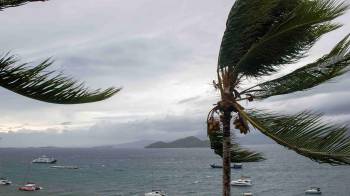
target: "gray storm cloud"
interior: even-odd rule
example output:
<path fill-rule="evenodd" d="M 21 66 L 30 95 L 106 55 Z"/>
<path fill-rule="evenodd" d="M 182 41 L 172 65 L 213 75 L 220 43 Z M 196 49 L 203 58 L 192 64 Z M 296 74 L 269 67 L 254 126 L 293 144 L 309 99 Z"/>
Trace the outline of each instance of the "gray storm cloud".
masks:
<path fill-rule="evenodd" d="M 51 0 L 47 2 L 33 3 L 21 7 L 8 9 L 0 13 L 0 23 L 3 27 L 0 32 L 1 54 L 10 51 L 21 56 L 23 62 L 30 61 L 36 63 L 53 56 L 56 62 L 52 69 L 57 69 L 77 79 L 85 81 L 87 85 L 95 88 L 112 86 L 123 87 L 122 92 L 111 99 L 104 102 L 85 105 L 65 106 L 42 103 L 19 96 L 0 88 L 0 106 L 2 114 L 0 118 L 0 131 L 9 133 L 0 133 L 1 140 L 0 146 L 88 146 L 114 144 L 139 140 L 161 139 L 168 140 L 190 135 L 205 135 L 205 117 L 210 108 L 217 101 L 217 96 L 210 83 L 214 80 L 218 52 L 228 13 L 234 1 L 229 0 L 179 0 L 175 1 L 149 0 L 126 1 L 118 0 Z M 350 120 L 349 92 L 349 73 L 330 83 L 315 88 L 308 92 L 302 92 L 286 96 L 278 96 L 253 105 L 255 106 L 283 112 L 295 112 L 308 109 L 324 112 L 328 118 L 346 122 Z M 350 32 L 350 14 L 346 14 L 337 20 L 345 27 L 324 37 L 311 51 L 308 58 L 295 65 L 291 65 L 278 74 L 284 74 L 327 53 L 341 38 Z"/>
<path fill-rule="evenodd" d="M 1 147 L 8 147 L 29 146 L 34 147 L 49 146 L 72 147 L 88 146 L 111 145 L 141 140 L 161 140 L 165 141 L 180 137 L 196 135 L 200 134 L 198 130 L 203 130 L 204 126 L 203 120 L 199 117 L 191 118 L 184 116 L 167 116 L 167 117 L 156 119 L 146 119 L 137 121 L 133 121 L 121 123 L 115 123 L 111 121 L 103 121 L 96 124 L 87 129 L 73 130 L 65 130 L 61 131 L 54 129 L 48 129 L 38 133 L 36 130 L 20 129 L 16 132 L 11 131 L 6 133 L 0 133 L 0 138 L 3 138 L 0 144 Z"/>

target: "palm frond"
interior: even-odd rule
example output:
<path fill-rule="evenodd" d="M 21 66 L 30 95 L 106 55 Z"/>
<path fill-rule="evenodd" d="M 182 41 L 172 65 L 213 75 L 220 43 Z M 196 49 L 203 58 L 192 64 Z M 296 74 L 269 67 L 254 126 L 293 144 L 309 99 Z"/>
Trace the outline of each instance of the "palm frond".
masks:
<path fill-rule="evenodd" d="M 265 159 L 261 153 L 254 152 L 240 147 L 240 145 L 233 140 L 231 142 L 232 146 L 231 147 L 231 162 L 237 163 L 250 162 L 257 162 L 261 161 Z M 223 152 L 223 144 L 222 142 L 223 138 L 222 134 L 218 133 L 210 133 L 209 136 L 211 147 L 217 155 L 221 156 L 222 158 Z"/>
<path fill-rule="evenodd" d="M 232 8 L 227 21 L 227 27 L 221 45 L 218 63 L 220 67 L 233 67 L 236 75 L 241 74 L 250 77 L 257 77 L 275 72 L 278 67 L 284 64 L 288 64 L 293 63 L 305 56 L 305 54 L 323 34 L 330 32 L 342 26 L 331 21 L 344 13 L 348 6 L 335 0 L 311 0 L 307 1 L 303 0 L 237 0 Z"/>
<path fill-rule="evenodd" d="M 49 1 L 47 0 L 0 0 L 0 11 L 2 11 L 4 9 L 11 7 L 15 7 L 23 5 L 30 2 L 45 1 Z"/>
<path fill-rule="evenodd" d="M 347 127 L 343 126 L 339 126 L 323 122 L 321 120 L 322 115 L 310 112 L 302 112 L 295 115 L 282 115 L 274 113 L 269 113 L 261 111 L 249 111 L 246 114 L 243 110 L 239 112 L 256 128 L 264 134 L 274 140 L 279 144 L 292 150 L 299 154 L 309 158 L 316 162 L 337 165 L 350 164 L 350 138 Z"/>
<path fill-rule="evenodd" d="M 64 76 L 60 73 L 50 72 L 45 71 L 53 62 L 49 58 L 38 65 L 33 67 L 28 67 L 27 64 L 18 64 L 18 60 L 13 56 L 7 54 L 0 58 L 0 86 L 19 94 L 30 98 L 46 102 L 60 104 L 76 104 L 94 102 L 103 100 L 109 98 L 119 91 L 121 89 L 109 88 L 105 90 L 98 89 L 92 91 L 86 88 L 83 83 L 78 83 L 72 79 Z"/>
<path fill-rule="evenodd" d="M 289 94 L 294 92 L 306 90 L 319 85 L 332 79 L 347 72 L 350 64 L 350 54 L 349 50 L 350 46 L 349 34 L 344 39 L 339 42 L 331 51 L 330 53 L 319 59 L 315 62 L 298 69 L 291 73 L 277 79 L 265 82 L 248 89 L 248 90 L 241 92 L 252 94 L 254 98 L 262 99 L 277 95 Z"/>

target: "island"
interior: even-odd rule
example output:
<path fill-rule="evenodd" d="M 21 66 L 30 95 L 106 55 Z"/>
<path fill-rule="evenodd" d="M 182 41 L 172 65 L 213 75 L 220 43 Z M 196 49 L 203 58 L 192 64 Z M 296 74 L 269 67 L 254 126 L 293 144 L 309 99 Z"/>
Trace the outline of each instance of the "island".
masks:
<path fill-rule="evenodd" d="M 211 145 L 210 144 L 209 140 L 201 140 L 196 137 L 192 136 L 184 138 L 183 138 L 170 142 L 163 142 L 161 141 L 155 142 L 144 147 L 147 148 L 207 148 Z"/>

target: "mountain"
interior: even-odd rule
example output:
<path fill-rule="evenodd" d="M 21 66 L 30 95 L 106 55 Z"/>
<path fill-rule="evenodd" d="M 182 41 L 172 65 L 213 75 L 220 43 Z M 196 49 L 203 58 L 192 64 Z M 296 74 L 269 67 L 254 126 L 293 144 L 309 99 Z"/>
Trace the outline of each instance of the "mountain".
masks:
<path fill-rule="evenodd" d="M 147 145 L 151 144 L 152 143 L 156 141 L 154 140 L 141 140 L 132 142 L 127 143 L 119 144 L 112 146 L 115 148 L 143 148 Z"/>
<path fill-rule="evenodd" d="M 97 146 L 91 147 L 94 148 L 108 148 L 106 149 L 113 148 L 117 148 L 115 149 L 124 148 L 133 149 L 137 148 L 135 149 L 143 148 L 147 145 L 152 144 L 150 143 L 156 142 L 153 140 L 141 140 L 137 141 L 125 143 L 112 145 Z"/>
<path fill-rule="evenodd" d="M 209 145 L 209 140 L 201 140 L 193 136 L 189 136 L 191 137 L 188 137 L 180 139 L 170 142 L 165 142 L 159 141 L 151 144 L 147 146 L 144 147 L 147 148 L 207 148 L 211 145 Z"/>

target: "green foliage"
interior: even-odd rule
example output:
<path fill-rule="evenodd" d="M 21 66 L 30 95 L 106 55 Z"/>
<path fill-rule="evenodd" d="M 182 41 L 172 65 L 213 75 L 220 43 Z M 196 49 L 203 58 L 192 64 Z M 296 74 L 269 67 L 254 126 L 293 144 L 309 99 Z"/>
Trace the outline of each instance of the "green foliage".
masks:
<path fill-rule="evenodd" d="M 54 62 L 48 59 L 34 67 L 30 67 L 26 64 L 17 64 L 18 60 L 13 56 L 6 54 L 0 58 L 0 86 L 1 86 L 9 90 L 24 96 L 41 101 L 59 104 L 77 104 L 95 102 L 106 99 L 112 96 L 121 89 L 109 88 L 105 90 L 98 89 L 92 91 L 86 88 L 83 83 L 79 83 L 71 78 L 63 76 L 61 73 L 56 74 L 55 72 L 47 72 L 46 69 Z M 44 1 L 48 0 L 0 0 L 0 11 L 6 8 L 20 6 L 29 2 Z"/>
<path fill-rule="evenodd" d="M 350 64 L 350 57 L 349 48 L 350 44 L 349 35 L 348 35 L 336 45 L 330 53 L 319 59 L 315 62 L 307 65 L 295 71 L 280 78 L 263 83 L 253 87 L 242 93 L 252 93 L 254 97 L 260 99 L 267 98 L 272 96 L 293 93 L 293 92 L 306 90 L 328 81 L 340 75 L 345 73 L 348 69 Z"/>
<path fill-rule="evenodd" d="M 236 75 L 241 74 L 248 77 L 257 77 L 270 74 L 275 71 L 280 65 L 293 63 L 302 58 L 305 54 L 323 34 L 330 32 L 341 26 L 330 21 L 343 14 L 348 7 L 342 3 L 338 3 L 334 0 L 237 0 L 232 8 L 227 21 L 227 27 L 224 34 L 221 46 L 218 64 L 221 68 L 226 67 L 231 67 Z"/>
<path fill-rule="evenodd" d="M 119 91 L 121 89 L 110 88 L 103 90 L 98 89 L 91 91 L 85 87 L 83 83 L 78 83 L 72 79 L 64 76 L 60 73 L 50 72 L 44 71 L 54 62 L 49 59 L 36 66 L 32 67 L 27 66 L 27 64 L 17 64 L 18 60 L 14 56 L 10 56 L 7 54 L 0 58 L 0 86 L 19 94 L 30 98 L 46 102 L 60 104 L 79 104 L 100 101 L 109 98 Z"/>
<path fill-rule="evenodd" d="M 330 21 L 344 13 L 348 6 L 335 0 L 313 0 L 277 1 L 261 1 L 265 5 L 264 9 L 270 10 L 261 20 L 266 22 L 259 22 L 260 18 L 251 23 L 244 21 L 240 25 L 239 16 L 245 17 L 244 9 L 248 9 L 250 3 L 258 5 L 257 1 L 237 1 L 233 8 L 229 17 L 228 24 L 232 21 L 237 23 L 233 26 L 243 26 L 247 28 L 242 32 L 253 32 L 257 34 L 250 34 L 236 35 L 241 42 L 233 39 L 231 45 L 224 45 L 227 40 L 223 39 L 223 46 L 220 55 L 221 60 L 219 66 L 230 67 L 236 75 L 251 77 L 257 77 L 269 75 L 282 65 L 292 63 L 303 57 L 306 51 L 324 34 L 341 26 Z M 241 108 L 236 108 L 239 114 L 258 130 L 278 143 L 300 154 L 320 163 L 326 163 L 338 165 L 345 164 L 350 164 L 350 138 L 347 127 L 334 125 L 320 121 L 322 115 L 309 112 L 304 112 L 294 115 L 284 115 L 259 111 L 249 111 L 247 115 Z M 251 94 L 256 98 L 262 99 L 277 95 L 281 95 L 306 90 L 326 82 L 348 71 L 350 60 L 349 46 L 350 47 L 349 34 L 333 48 L 330 53 L 312 63 L 298 69 L 280 78 L 263 83 L 244 90 L 239 94 Z M 236 53 L 224 53 L 234 49 L 230 46 L 237 48 Z M 224 36 L 232 36 L 237 39 L 231 32 L 227 31 Z M 261 24 L 268 24 L 269 30 L 264 29 Z M 276 16 L 273 11 L 276 7 L 280 14 Z M 265 20 L 272 17 L 277 17 L 273 20 Z M 255 17 L 262 13 L 258 12 L 258 14 L 250 17 Z M 231 59 L 235 59 L 234 63 L 230 63 Z M 241 6 L 243 10 L 239 12 Z M 258 24 L 255 28 L 254 23 Z"/>
<path fill-rule="evenodd" d="M 350 164 L 350 137 L 345 126 L 338 126 L 328 123 L 322 122 L 321 119 L 322 115 L 309 112 L 304 112 L 294 115 L 284 115 L 273 113 L 269 113 L 261 111 L 250 111 L 247 113 L 242 113 L 251 124 L 256 128 L 279 144 L 288 148 L 302 155 L 320 163 L 327 163 L 337 165 Z"/>
<path fill-rule="evenodd" d="M 239 144 L 233 141 L 231 143 L 231 162 L 237 163 L 250 162 L 256 162 L 264 160 L 263 155 L 260 153 L 255 152 L 245 149 L 241 148 Z M 209 136 L 211 147 L 217 155 L 221 156 L 222 158 L 223 152 L 223 147 L 222 140 L 223 142 L 222 133 L 211 133 Z"/>
<path fill-rule="evenodd" d="M 239 92 L 242 79 L 257 78 L 270 75 L 277 71 L 281 66 L 294 63 L 306 56 L 307 51 L 311 48 L 322 35 L 337 29 L 342 26 L 332 21 L 346 12 L 349 6 L 339 0 L 236 0 L 229 14 L 219 53 L 217 72 L 218 80 L 213 83 L 215 88 L 220 91 L 221 99 L 211 111 L 207 117 L 213 117 L 213 111 L 219 115 L 220 126 L 211 122 L 211 118 L 207 118 L 208 132 L 212 147 L 221 157 L 228 149 L 223 149 L 223 135 L 211 135 L 218 129 L 225 133 L 225 142 L 229 136 L 231 117 L 232 113 L 236 113 L 235 126 L 240 129 L 242 133 L 246 133 L 246 121 L 279 144 L 293 150 L 298 153 L 320 163 L 327 163 L 337 165 L 350 164 L 350 138 L 346 127 L 331 125 L 320 121 L 321 115 L 305 112 L 294 115 L 271 114 L 258 111 L 249 111 L 249 116 L 238 102 L 243 100 L 254 101 L 254 97 L 265 98 L 275 95 L 286 94 L 314 87 L 344 73 L 349 63 L 349 56 L 348 49 L 350 44 L 347 37 L 343 40 L 327 55 L 317 61 L 281 78 L 260 84 Z M 223 195 L 230 195 L 230 186 L 229 181 L 231 173 L 226 169 L 229 157 L 226 152 L 222 159 L 225 166 L 223 170 Z M 231 148 L 232 156 L 240 150 L 239 145 L 235 143 Z M 251 155 L 256 153 L 244 150 L 244 154 L 240 153 L 237 159 Z M 260 157 L 258 158 L 251 161 L 258 161 Z"/>
<path fill-rule="evenodd" d="M 47 0 L 0 0 L 0 11 L 1 11 L 6 8 L 13 7 L 21 6 L 22 5 L 30 2 L 45 1 L 49 1 Z"/>

